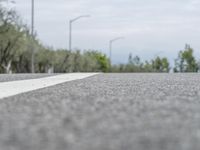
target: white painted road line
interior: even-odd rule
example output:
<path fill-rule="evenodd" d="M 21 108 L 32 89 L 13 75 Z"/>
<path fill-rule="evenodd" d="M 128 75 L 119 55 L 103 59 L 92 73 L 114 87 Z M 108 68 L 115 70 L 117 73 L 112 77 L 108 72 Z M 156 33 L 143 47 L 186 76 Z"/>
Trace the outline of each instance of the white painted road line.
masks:
<path fill-rule="evenodd" d="M 66 74 L 53 76 L 44 78 L 36 79 L 24 80 L 18 81 L 4 82 L 0 83 L 0 99 L 12 96 L 23 93 L 29 92 L 31 91 L 40 89 L 59 84 L 66 82 L 82 79 L 93 76 L 99 74 L 97 73 L 69 73 L 71 74 Z"/>

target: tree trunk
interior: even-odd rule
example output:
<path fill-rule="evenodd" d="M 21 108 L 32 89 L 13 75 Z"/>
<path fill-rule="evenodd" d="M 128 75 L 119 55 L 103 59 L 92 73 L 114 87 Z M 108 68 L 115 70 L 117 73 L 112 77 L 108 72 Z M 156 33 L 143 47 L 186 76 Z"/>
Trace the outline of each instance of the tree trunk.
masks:
<path fill-rule="evenodd" d="M 11 65 L 12 61 L 10 60 L 7 65 L 3 65 L 4 70 L 5 68 L 5 73 L 8 74 L 12 74 Z"/>

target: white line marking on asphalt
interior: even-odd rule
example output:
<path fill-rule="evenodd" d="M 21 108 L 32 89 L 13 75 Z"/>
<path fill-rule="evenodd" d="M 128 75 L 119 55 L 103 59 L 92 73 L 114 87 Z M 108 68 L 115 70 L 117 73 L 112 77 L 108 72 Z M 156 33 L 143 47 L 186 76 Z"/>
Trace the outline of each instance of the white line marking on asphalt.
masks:
<path fill-rule="evenodd" d="M 71 74 L 66 74 L 53 76 L 49 77 L 36 79 L 24 80 L 16 81 L 4 82 L 0 83 L 0 99 L 12 96 L 19 94 L 28 92 L 52 86 L 66 82 L 83 79 L 89 77 L 99 74 L 97 73 L 69 73 Z"/>

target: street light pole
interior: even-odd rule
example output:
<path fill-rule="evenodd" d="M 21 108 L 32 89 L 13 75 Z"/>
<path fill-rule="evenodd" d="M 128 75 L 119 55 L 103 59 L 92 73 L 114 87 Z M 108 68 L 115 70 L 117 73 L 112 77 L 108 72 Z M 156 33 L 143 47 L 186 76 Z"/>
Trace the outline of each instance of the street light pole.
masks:
<path fill-rule="evenodd" d="M 69 21 L 69 51 L 73 50 L 72 49 L 72 23 L 82 18 L 86 18 L 91 16 L 87 15 L 81 15 L 83 16 L 79 16 Z"/>
<path fill-rule="evenodd" d="M 110 62 L 110 67 L 112 64 L 112 46 L 113 42 L 123 39 L 125 38 L 123 37 L 117 37 L 117 38 L 110 40 L 109 45 L 109 50 L 110 56 L 109 54 Z"/>
<path fill-rule="evenodd" d="M 71 51 L 72 39 L 72 21 L 70 19 L 69 26 L 69 51 Z"/>
<path fill-rule="evenodd" d="M 34 46 L 33 42 L 34 38 L 34 6 L 35 8 L 34 4 L 34 0 L 32 0 L 32 4 L 31 15 L 32 19 L 31 20 L 31 30 L 32 42 L 32 46 L 31 44 L 32 48 L 31 46 L 32 50 L 31 63 L 31 72 L 34 73 L 35 73 L 34 60 L 35 56 L 34 55 L 35 49 L 34 51 Z"/>

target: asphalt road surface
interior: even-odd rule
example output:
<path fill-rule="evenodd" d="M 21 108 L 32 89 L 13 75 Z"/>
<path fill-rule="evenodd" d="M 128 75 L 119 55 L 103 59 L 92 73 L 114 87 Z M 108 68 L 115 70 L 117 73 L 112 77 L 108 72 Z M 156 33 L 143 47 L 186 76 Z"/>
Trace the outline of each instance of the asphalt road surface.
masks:
<path fill-rule="evenodd" d="M 58 85 L 3 99 L 0 100 L 0 149 L 3 150 L 200 150 L 200 74 L 101 74 L 86 79 L 69 82 Z"/>

